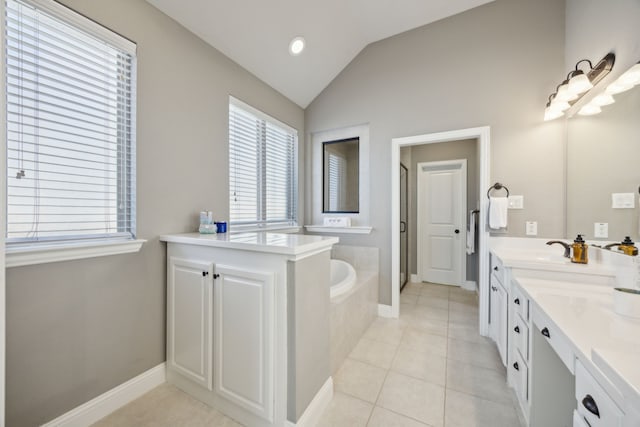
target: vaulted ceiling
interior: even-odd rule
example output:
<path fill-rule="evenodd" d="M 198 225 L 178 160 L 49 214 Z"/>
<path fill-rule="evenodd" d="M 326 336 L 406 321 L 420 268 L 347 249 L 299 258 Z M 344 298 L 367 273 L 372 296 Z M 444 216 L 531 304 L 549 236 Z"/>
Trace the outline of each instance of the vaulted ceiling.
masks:
<path fill-rule="evenodd" d="M 493 0 L 275 0 L 268 1 L 260 0 L 146 0 L 156 7 L 294 102 L 304 108 L 337 76 L 364 47 L 371 43 L 470 9 Z M 289 55 L 289 44 L 295 36 L 302 36 L 306 41 L 306 48 L 300 56 Z"/>

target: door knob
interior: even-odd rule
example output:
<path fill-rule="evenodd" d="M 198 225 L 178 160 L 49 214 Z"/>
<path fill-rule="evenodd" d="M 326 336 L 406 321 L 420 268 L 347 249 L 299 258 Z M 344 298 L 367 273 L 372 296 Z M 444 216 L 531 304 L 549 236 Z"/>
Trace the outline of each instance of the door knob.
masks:
<path fill-rule="evenodd" d="M 459 229 L 455 229 L 454 233 L 455 232 L 457 234 L 461 233 L 460 232 L 460 230 Z"/>

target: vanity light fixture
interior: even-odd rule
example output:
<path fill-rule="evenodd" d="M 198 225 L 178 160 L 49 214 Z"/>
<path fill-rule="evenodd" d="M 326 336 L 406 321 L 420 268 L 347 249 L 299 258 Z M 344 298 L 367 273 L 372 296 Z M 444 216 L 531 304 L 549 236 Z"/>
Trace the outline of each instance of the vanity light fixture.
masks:
<path fill-rule="evenodd" d="M 562 116 L 564 111 L 568 109 L 607 75 L 612 70 L 615 60 L 615 54 L 609 53 L 594 66 L 591 61 L 587 59 L 583 59 L 577 62 L 574 70 L 568 73 L 564 81 L 557 87 L 555 92 L 549 97 L 549 101 L 545 110 L 544 120 L 548 121 Z M 600 109 L 598 105 L 590 105 L 586 112 L 592 114 L 597 114 L 596 109 Z M 586 73 L 578 67 L 583 63 L 588 63 L 590 70 Z M 579 114 L 582 114 L 583 108 Z"/>
<path fill-rule="evenodd" d="M 303 37 L 299 36 L 297 37 L 296 37 L 290 42 L 289 47 L 289 51 L 292 56 L 296 56 L 300 55 L 303 51 L 305 47 L 305 40 Z"/>

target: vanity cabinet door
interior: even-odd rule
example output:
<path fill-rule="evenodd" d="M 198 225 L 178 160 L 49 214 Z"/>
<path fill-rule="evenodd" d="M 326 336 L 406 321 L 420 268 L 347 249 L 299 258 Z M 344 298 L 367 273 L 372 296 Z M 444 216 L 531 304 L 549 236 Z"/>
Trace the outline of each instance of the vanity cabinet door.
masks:
<path fill-rule="evenodd" d="M 503 365 L 507 364 L 507 346 L 508 324 L 508 296 L 506 291 L 502 285 L 492 276 L 490 286 L 490 322 L 491 334 L 497 346 Z"/>
<path fill-rule="evenodd" d="M 212 275 L 213 263 L 172 257 L 168 261 L 167 318 L 167 368 L 210 390 L 212 389 L 211 363 L 212 300 Z"/>
<path fill-rule="evenodd" d="M 214 389 L 217 395 L 271 422 L 273 421 L 274 380 L 274 273 L 249 271 L 245 268 L 216 264 L 214 289 Z"/>

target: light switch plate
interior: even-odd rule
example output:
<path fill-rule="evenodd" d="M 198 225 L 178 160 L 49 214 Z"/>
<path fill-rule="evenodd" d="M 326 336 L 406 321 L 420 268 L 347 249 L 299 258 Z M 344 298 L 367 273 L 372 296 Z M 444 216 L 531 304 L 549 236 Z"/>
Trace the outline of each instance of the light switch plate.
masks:
<path fill-rule="evenodd" d="M 635 206 L 635 193 L 612 193 L 612 209 L 633 209 Z"/>
<path fill-rule="evenodd" d="M 537 234 L 537 222 L 535 221 L 527 221 L 526 224 L 526 235 L 531 236 L 536 236 Z"/>
<path fill-rule="evenodd" d="M 597 238 L 608 238 L 608 223 L 594 223 L 594 237 Z"/>
<path fill-rule="evenodd" d="M 523 196 L 521 195 L 512 195 L 508 197 L 508 208 L 511 209 L 523 209 Z"/>

